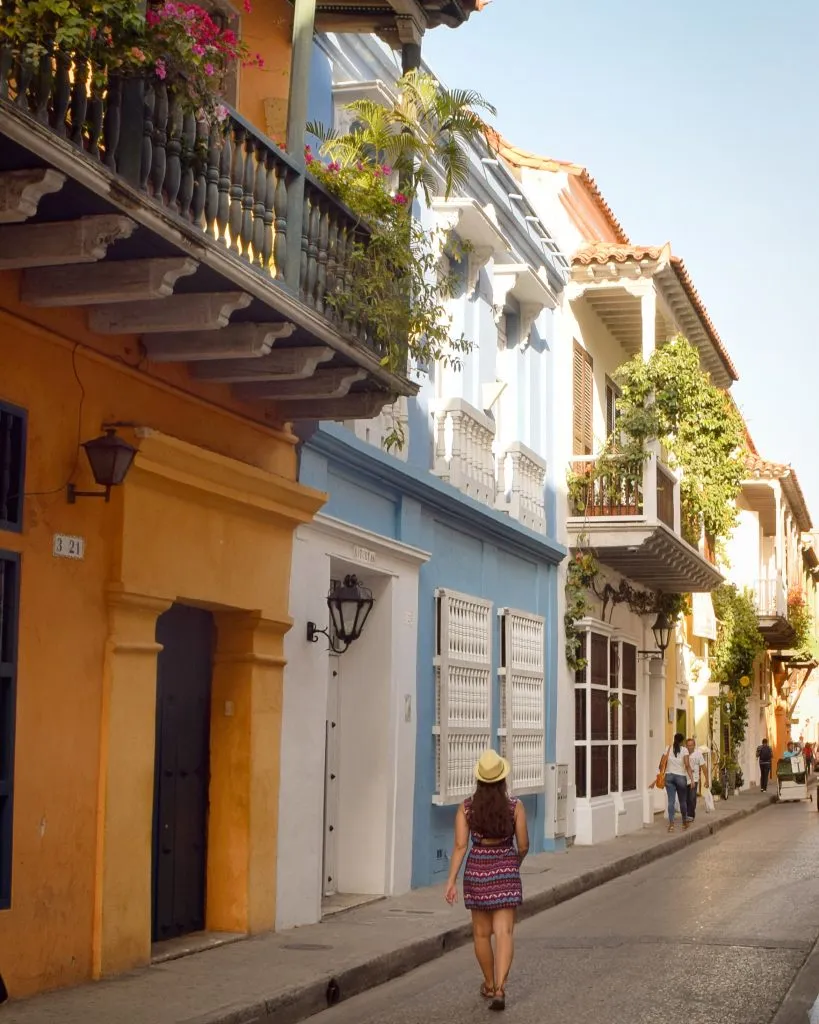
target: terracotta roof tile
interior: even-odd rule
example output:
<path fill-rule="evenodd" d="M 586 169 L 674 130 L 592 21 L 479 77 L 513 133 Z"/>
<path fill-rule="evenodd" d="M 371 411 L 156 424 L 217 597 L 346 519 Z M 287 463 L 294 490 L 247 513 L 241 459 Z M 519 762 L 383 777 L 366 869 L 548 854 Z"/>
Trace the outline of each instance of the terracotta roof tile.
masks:
<path fill-rule="evenodd" d="M 493 129 L 487 129 L 487 140 L 490 147 L 509 166 L 516 169 L 528 169 L 549 171 L 555 173 L 565 173 L 578 177 L 582 182 L 620 244 L 629 244 L 628 236 L 609 205 L 604 198 L 596 182 L 585 168 L 577 164 L 539 156 L 515 146 Z"/>
<path fill-rule="evenodd" d="M 572 255 L 572 264 L 587 266 L 594 263 L 605 265 L 610 262 L 624 264 L 630 261 L 639 262 L 645 260 L 658 261 L 663 257 L 671 259 L 670 245 L 665 245 L 660 247 L 627 245 L 596 241 L 583 246 Z"/>
<path fill-rule="evenodd" d="M 746 470 L 749 474 L 749 479 L 760 479 L 777 480 L 781 482 L 783 490 L 801 531 L 806 532 L 811 532 L 813 528 L 812 521 L 805 496 L 795 470 L 790 465 L 771 462 L 761 457 L 754 451 L 747 454 L 745 461 Z"/>
<path fill-rule="evenodd" d="M 665 259 L 669 262 L 705 328 L 717 353 L 731 378 L 735 381 L 739 379 L 738 373 L 695 287 L 682 259 L 672 254 L 670 243 L 659 246 L 620 245 L 612 243 L 592 242 L 580 248 L 572 257 L 572 264 L 587 266 L 593 263 L 604 265 L 611 262 L 624 264 L 629 261 L 640 262 L 647 260 L 658 262 Z"/>

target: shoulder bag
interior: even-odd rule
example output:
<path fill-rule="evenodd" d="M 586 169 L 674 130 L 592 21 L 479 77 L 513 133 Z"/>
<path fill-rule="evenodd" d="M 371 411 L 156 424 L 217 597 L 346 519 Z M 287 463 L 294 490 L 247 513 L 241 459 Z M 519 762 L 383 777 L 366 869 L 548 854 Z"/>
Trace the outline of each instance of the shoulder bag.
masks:
<path fill-rule="evenodd" d="M 668 751 L 666 751 L 661 758 L 659 769 L 657 773 L 656 778 L 653 784 L 655 788 L 662 790 L 665 789 L 666 771 L 668 760 Z"/>

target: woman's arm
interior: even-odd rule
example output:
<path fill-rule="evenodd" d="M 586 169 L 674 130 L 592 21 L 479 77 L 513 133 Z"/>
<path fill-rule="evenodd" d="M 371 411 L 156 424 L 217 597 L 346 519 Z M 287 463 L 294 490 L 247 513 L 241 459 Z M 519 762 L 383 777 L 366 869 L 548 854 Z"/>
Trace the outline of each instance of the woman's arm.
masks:
<path fill-rule="evenodd" d="M 517 800 L 515 807 L 514 821 L 516 846 L 520 863 L 522 863 L 529 851 L 529 839 L 527 822 L 525 809 L 521 801 Z"/>
<path fill-rule="evenodd" d="M 693 774 L 690 763 L 690 757 L 687 752 L 684 756 L 684 766 L 689 777 L 691 785 L 694 786 L 694 779 Z"/>
<path fill-rule="evenodd" d="M 469 838 L 469 830 L 463 803 L 456 814 L 454 843 L 450 863 L 450 871 L 445 894 L 446 901 L 452 904 L 457 900 L 457 879 L 467 850 Z"/>

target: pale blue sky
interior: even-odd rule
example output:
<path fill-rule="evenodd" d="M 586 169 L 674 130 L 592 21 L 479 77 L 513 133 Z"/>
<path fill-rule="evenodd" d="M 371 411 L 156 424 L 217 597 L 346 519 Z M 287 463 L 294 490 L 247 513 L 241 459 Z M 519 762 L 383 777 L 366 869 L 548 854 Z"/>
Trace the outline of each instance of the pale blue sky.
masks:
<path fill-rule="evenodd" d="M 815 0 L 783 0 L 779 6 L 755 0 L 655 0 L 650 5 L 616 0 L 498 0 L 456 31 L 437 29 L 424 38 L 424 58 L 449 86 L 476 88 L 499 109 L 495 124 L 512 143 L 541 154 L 587 166 L 633 242 L 640 244 L 670 243 L 682 258 L 741 376 L 733 391 L 763 457 L 794 465 L 819 528 L 819 472 L 816 461 L 819 354 L 814 317 L 819 233 L 819 3 Z"/>

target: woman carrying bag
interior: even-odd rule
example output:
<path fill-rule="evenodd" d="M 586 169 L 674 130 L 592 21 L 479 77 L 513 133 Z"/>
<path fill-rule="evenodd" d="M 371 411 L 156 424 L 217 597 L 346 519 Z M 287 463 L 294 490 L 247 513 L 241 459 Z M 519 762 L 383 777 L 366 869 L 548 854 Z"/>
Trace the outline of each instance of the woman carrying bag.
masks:
<path fill-rule="evenodd" d="M 673 744 L 667 748 L 660 761 L 658 769 L 658 782 L 663 774 L 668 801 L 668 833 L 676 831 L 674 821 L 677 798 L 679 800 L 683 831 L 689 827 L 687 800 L 688 786 L 693 784 L 693 776 L 690 764 L 688 751 L 684 743 L 684 736 L 677 732 L 673 738 Z"/>

